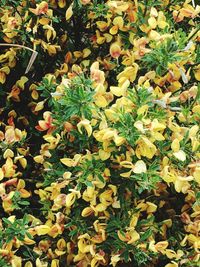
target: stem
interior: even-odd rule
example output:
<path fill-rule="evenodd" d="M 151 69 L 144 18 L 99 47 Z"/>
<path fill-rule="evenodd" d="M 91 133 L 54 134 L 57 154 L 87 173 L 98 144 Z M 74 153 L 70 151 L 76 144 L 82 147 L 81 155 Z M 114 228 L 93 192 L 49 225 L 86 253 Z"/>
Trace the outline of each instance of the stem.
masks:
<path fill-rule="evenodd" d="M 189 42 L 196 34 L 200 29 L 200 25 L 199 25 L 192 35 L 188 37 L 187 41 Z"/>
<path fill-rule="evenodd" d="M 145 0 L 145 4 L 144 17 L 146 16 L 148 4 L 148 0 Z"/>
<path fill-rule="evenodd" d="M 0 43 L 0 46 L 5 46 L 16 47 L 23 48 L 32 52 L 32 54 L 26 69 L 25 72 L 25 74 L 27 74 L 31 68 L 37 56 L 38 52 L 30 48 L 23 45 L 13 44 L 8 44 Z"/>

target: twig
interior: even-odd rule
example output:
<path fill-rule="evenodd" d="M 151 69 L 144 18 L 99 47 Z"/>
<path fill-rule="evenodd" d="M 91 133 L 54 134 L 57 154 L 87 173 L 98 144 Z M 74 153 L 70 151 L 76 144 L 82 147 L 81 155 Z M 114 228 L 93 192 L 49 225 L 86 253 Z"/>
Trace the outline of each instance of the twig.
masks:
<path fill-rule="evenodd" d="M 38 52 L 30 48 L 23 45 L 13 44 L 8 44 L 0 43 L 0 46 L 2 46 L 17 47 L 22 48 L 28 50 L 32 52 L 32 54 L 26 69 L 25 72 L 26 75 L 30 70 L 38 54 Z"/>

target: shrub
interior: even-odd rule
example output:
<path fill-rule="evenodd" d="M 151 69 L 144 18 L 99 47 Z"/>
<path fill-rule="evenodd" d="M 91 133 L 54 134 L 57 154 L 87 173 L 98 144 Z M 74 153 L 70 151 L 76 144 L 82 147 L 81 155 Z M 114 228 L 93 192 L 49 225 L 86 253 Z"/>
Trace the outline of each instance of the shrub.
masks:
<path fill-rule="evenodd" d="M 0 0 L 1 51 L 0 60 L 0 147 L 1 151 L 0 186 L 1 206 L 0 237 L 0 266 L 52 266 L 75 266 L 79 267 L 116 266 L 148 266 L 182 267 L 199 266 L 200 258 L 199 218 L 200 214 L 200 148 L 199 133 L 200 111 L 200 31 L 198 23 L 200 8 L 196 1 L 111 1 L 81 0 L 18 1 Z"/>

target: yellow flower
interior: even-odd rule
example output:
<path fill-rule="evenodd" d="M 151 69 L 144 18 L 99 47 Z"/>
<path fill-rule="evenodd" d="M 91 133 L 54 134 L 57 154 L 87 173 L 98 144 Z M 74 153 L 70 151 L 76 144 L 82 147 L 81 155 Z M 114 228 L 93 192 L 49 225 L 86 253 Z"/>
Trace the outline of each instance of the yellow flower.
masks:
<path fill-rule="evenodd" d="M 180 144 L 178 139 L 176 138 L 175 138 L 172 143 L 171 146 L 171 147 L 173 151 L 174 152 L 178 152 L 180 149 Z"/>
<path fill-rule="evenodd" d="M 63 230 L 61 226 L 57 223 L 55 223 L 51 228 L 49 232 L 48 231 L 48 235 L 52 237 L 52 238 L 56 238 L 57 236 L 62 234 Z"/>
<path fill-rule="evenodd" d="M 59 142 L 61 137 L 60 136 L 57 132 L 56 137 L 53 136 L 48 134 L 43 136 L 43 139 L 48 142 L 50 143 L 48 147 L 48 149 L 55 149 Z"/>
<path fill-rule="evenodd" d="M 129 80 L 126 79 L 121 86 L 117 87 L 118 86 L 112 86 L 110 87 L 110 91 L 116 96 L 120 97 L 121 96 L 125 96 L 128 88 L 130 84 Z"/>
<path fill-rule="evenodd" d="M 131 82 L 133 82 L 136 78 L 136 77 L 139 67 L 137 63 L 133 63 L 132 66 L 126 67 L 122 72 L 118 74 L 117 78 L 118 80 L 123 77 L 127 79 Z"/>
<path fill-rule="evenodd" d="M 156 242 L 155 247 L 156 251 L 161 252 L 163 254 L 165 254 L 165 251 L 169 244 L 168 241 L 161 241 L 157 243 Z"/>
<path fill-rule="evenodd" d="M 9 157 L 6 159 L 6 163 L 2 166 L 2 170 L 4 174 L 4 177 L 8 177 L 7 178 L 11 177 L 15 174 L 15 170 L 16 166 L 13 164 L 13 160 Z"/>
<path fill-rule="evenodd" d="M 48 234 L 51 229 L 48 225 L 39 225 L 41 226 L 36 226 L 34 229 L 37 235 L 39 235 L 39 236 Z"/>
<path fill-rule="evenodd" d="M 115 267 L 120 260 L 120 254 L 114 254 L 116 255 L 112 255 L 111 258 L 111 263 L 113 267 Z"/>
<path fill-rule="evenodd" d="M 156 146 L 147 138 L 144 136 L 140 138 L 136 143 L 137 145 L 136 149 L 135 153 L 136 151 L 136 155 L 140 160 L 141 156 L 142 156 L 146 157 L 150 159 L 154 156 L 157 150 Z"/>
<path fill-rule="evenodd" d="M 78 131 L 82 134 L 83 134 L 81 128 L 84 127 L 87 132 L 89 138 L 91 136 L 92 132 L 92 126 L 90 125 L 90 121 L 86 119 L 83 120 L 81 120 L 77 125 Z"/>
<path fill-rule="evenodd" d="M 76 154 L 73 159 L 67 158 L 63 158 L 59 160 L 66 166 L 69 167 L 74 167 L 78 164 L 81 159 L 82 156 L 80 154 Z"/>
<path fill-rule="evenodd" d="M 169 184 L 171 182 L 175 182 L 177 178 L 177 176 L 176 172 L 172 169 L 169 170 L 170 167 L 167 165 L 162 169 L 161 174 L 161 176 L 164 181 Z"/>
<path fill-rule="evenodd" d="M 11 261 L 12 266 L 15 267 L 21 267 L 22 265 L 22 258 L 15 255 L 14 255 Z"/>
<path fill-rule="evenodd" d="M 175 182 L 174 181 L 175 190 L 180 193 L 180 192 L 184 193 L 188 193 L 187 192 L 190 187 L 190 183 L 188 182 L 193 180 L 195 179 L 191 176 L 185 177 L 178 176 Z"/>
<path fill-rule="evenodd" d="M 149 202 L 147 200 L 146 204 L 148 205 L 147 208 L 146 212 L 148 213 L 152 213 L 156 211 L 157 209 L 157 205 L 153 204 L 155 203 Z"/>
<path fill-rule="evenodd" d="M 140 239 L 140 235 L 139 234 L 136 230 L 133 230 L 129 232 L 130 240 L 126 243 L 131 244 L 133 244 L 134 243 Z"/>

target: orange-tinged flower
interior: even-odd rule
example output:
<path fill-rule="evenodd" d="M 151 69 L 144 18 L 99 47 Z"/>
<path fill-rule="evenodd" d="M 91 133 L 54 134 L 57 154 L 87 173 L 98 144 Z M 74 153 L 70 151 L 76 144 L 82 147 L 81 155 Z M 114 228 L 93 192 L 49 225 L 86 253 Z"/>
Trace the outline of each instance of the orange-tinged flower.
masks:
<path fill-rule="evenodd" d="M 46 14 L 48 10 L 48 3 L 45 1 L 40 2 L 42 3 L 36 4 L 36 8 L 35 9 L 31 8 L 28 9 L 37 16 L 41 15 L 42 14 Z"/>
<path fill-rule="evenodd" d="M 119 58 L 119 57 L 121 54 L 121 49 L 119 44 L 117 43 L 113 43 L 112 45 L 111 43 L 110 50 L 110 55 L 114 58 Z"/>
<path fill-rule="evenodd" d="M 86 5 L 90 3 L 92 1 L 90 0 L 80 0 L 80 1 L 82 5 Z"/>
<path fill-rule="evenodd" d="M 91 65 L 90 69 L 91 77 L 91 79 L 94 81 L 96 85 L 101 84 L 103 84 L 105 81 L 105 76 L 103 71 L 99 70 L 99 62 L 95 62 Z"/>
<path fill-rule="evenodd" d="M 10 73 L 10 70 L 8 66 L 7 66 L 0 68 L 0 83 L 3 84 L 5 83 L 6 79 L 6 75 Z"/>
<path fill-rule="evenodd" d="M 39 120 L 38 124 L 35 128 L 40 131 L 46 131 L 47 129 L 47 134 L 50 134 L 55 128 L 55 126 L 53 124 L 53 119 L 51 115 L 51 112 L 47 111 L 45 112 L 44 112 L 43 116 L 44 120 Z"/>
<path fill-rule="evenodd" d="M 57 223 L 55 223 L 51 228 L 48 233 L 48 235 L 52 237 L 53 238 L 55 238 L 59 235 L 61 235 L 64 229 L 62 226 Z"/>

